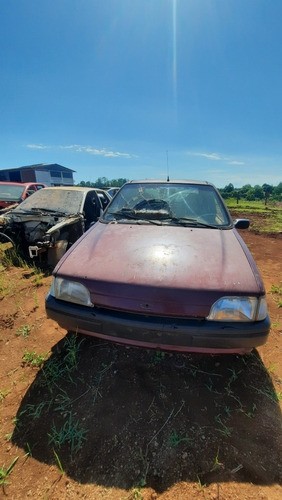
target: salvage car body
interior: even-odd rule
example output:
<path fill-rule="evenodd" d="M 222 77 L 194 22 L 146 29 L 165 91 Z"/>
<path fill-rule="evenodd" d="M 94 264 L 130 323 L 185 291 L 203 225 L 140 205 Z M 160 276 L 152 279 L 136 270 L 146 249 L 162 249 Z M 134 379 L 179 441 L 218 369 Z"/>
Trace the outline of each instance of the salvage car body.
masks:
<path fill-rule="evenodd" d="M 265 299 L 265 291 L 259 272 L 251 255 L 235 227 L 241 228 L 248 227 L 248 220 L 239 220 L 234 223 L 218 192 L 212 184 L 193 181 L 162 182 L 158 181 L 136 181 L 123 185 L 95 226 L 78 241 L 62 259 L 54 271 L 54 277 L 51 289 L 46 300 L 47 315 L 58 322 L 63 328 L 126 344 L 166 350 L 219 353 L 245 353 L 266 342 L 270 326 Z"/>
<path fill-rule="evenodd" d="M 31 258 L 45 260 L 50 266 L 54 266 L 69 247 L 98 219 L 110 200 L 109 196 L 102 190 L 92 188 L 72 187 L 50 187 L 36 193 L 24 201 L 16 208 L 0 217 L 0 229 L 14 241 L 15 245 Z"/>
<path fill-rule="evenodd" d="M 10 182 L 0 181 L 0 213 L 4 213 L 11 209 L 16 207 L 20 203 L 32 194 L 41 189 L 45 188 L 46 186 L 45 184 L 33 182 L 26 183 Z"/>

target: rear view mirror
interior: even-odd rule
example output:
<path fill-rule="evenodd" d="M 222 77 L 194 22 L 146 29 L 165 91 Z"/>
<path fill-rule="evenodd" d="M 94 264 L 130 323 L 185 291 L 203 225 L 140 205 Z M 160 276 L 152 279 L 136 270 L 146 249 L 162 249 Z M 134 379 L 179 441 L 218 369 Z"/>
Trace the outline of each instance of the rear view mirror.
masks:
<path fill-rule="evenodd" d="M 249 228 L 250 223 L 249 219 L 236 219 L 234 222 L 234 227 L 237 229 L 245 229 Z"/>

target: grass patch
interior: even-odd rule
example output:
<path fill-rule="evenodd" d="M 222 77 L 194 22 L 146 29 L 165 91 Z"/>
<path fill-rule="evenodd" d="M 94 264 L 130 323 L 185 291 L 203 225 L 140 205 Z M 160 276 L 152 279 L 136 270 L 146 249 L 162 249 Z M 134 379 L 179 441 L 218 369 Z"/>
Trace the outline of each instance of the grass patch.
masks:
<path fill-rule="evenodd" d="M 273 202 L 269 203 L 266 207 L 263 201 L 252 201 L 240 200 L 238 204 L 235 199 L 230 198 L 225 201 L 232 215 L 234 212 L 237 217 L 245 217 L 250 218 L 251 225 L 251 229 L 257 232 L 264 233 L 277 233 L 281 232 L 282 226 L 282 205 Z"/>
<path fill-rule="evenodd" d="M 180 434 L 175 430 L 173 430 L 169 437 L 169 446 L 174 447 L 178 446 L 179 444 L 184 442 L 187 443 L 191 443 L 191 439 L 185 434 Z"/>
<path fill-rule="evenodd" d="M 51 391 L 52 388 L 60 378 L 73 382 L 72 378 L 72 374 L 77 367 L 78 363 L 78 355 L 80 348 L 80 346 L 84 339 L 79 340 L 78 342 L 76 333 L 66 337 L 64 342 L 63 351 L 66 354 L 61 358 L 53 358 L 47 361 L 42 370 L 42 376 L 39 382 L 41 386 L 48 386 Z"/>
<path fill-rule="evenodd" d="M 1 272 L 0 277 L 0 296 L 3 298 L 10 295 L 13 291 L 13 284 L 10 279 L 7 276 L 6 277 L 4 272 Z"/>
<path fill-rule="evenodd" d="M 0 485 L 3 486 L 7 484 L 8 484 L 7 478 L 8 478 L 12 471 L 19 457 L 17 457 L 19 456 L 15 457 L 11 463 L 7 468 L 3 465 L 4 466 L 0 467 Z"/>
<path fill-rule="evenodd" d="M 30 325 L 26 324 L 18 328 L 16 332 L 16 336 L 21 336 L 25 338 L 26 338 L 30 335 L 31 329 Z"/>
<path fill-rule="evenodd" d="M 281 282 L 277 285 L 272 285 L 270 291 L 273 296 L 274 300 L 276 303 L 278 308 L 281 308 L 282 306 L 282 282 Z"/>
<path fill-rule="evenodd" d="M 11 391 L 7 389 L 0 389 L 0 402 L 2 402 Z"/>
<path fill-rule="evenodd" d="M 71 455 L 78 452 L 82 448 L 83 444 L 86 439 L 86 435 L 88 431 L 81 426 L 79 420 L 75 421 L 71 412 L 67 419 L 61 428 L 57 429 L 54 423 L 52 427 L 51 432 L 48 434 L 49 438 L 49 444 L 52 444 L 59 448 L 66 444 L 70 446 Z"/>
<path fill-rule="evenodd" d="M 42 366 L 45 360 L 47 355 L 41 354 L 37 354 L 36 352 L 32 351 L 26 351 L 23 356 L 22 358 L 23 362 L 24 365 L 28 365 L 29 366 L 38 368 Z"/>

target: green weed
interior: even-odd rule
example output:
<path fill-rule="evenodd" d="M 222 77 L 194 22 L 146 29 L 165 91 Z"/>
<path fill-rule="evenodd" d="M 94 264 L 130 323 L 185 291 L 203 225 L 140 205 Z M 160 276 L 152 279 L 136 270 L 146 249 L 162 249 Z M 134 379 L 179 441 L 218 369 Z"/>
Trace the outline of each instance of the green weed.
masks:
<path fill-rule="evenodd" d="M 27 456 L 33 457 L 32 456 L 32 451 L 30 446 L 29 443 L 26 443 L 27 451 L 28 449 Z"/>
<path fill-rule="evenodd" d="M 11 463 L 7 468 L 3 465 L 4 466 L 0 467 L 0 485 L 5 486 L 3 485 L 8 484 L 7 478 L 8 478 L 12 471 L 19 457 L 17 457 L 19 456 L 15 457 Z"/>
<path fill-rule="evenodd" d="M 0 388 L 0 402 L 2 402 L 11 391 L 6 389 L 2 389 L 2 391 Z"/>
<path fill-rule="evenodd" d="M 42 378 L 40 382 L 43 386 L 47 385 L 51 391 L 53 386 L 60 378 L 64 378 L 73 382 L 72 377 L 72 372 L 77 368 L 78 362 L 78 355 L 80 348 L 81 344 L 84 339 L 77 341 L 77 337 L 74 333 L 73 335 L 66 337 L 64 342 L 63 351 L 65 354 L 62 359 L 53 358 L 48 360 L 45 364 L 42 370 Z"/>
<path fill-rule="evenodd" d="M 72 413 L 70 413 L 68 417 L 63 426 L 58 430 L 55 425 L 52 426 L 51 431 L 48 435 L 49 437 L 49 444 L 52 444 L 60 449 L 62 445 L 68 444 L 70 447 L 71 455 L 78 452 L 82 447 L 83 443 L 86 439 L 87 430 L 82 428 L 79 421 L 74 421 Z"/>
<path fill-rule="evenodd" d="M 214 460 L 214 462 L 211 469 L 209 470 L 212 472 L 216 470 L 220 469 L 224 467 L 223 462 L 222 464 L 219 460 L 219 450 L 218 448 L 217 454 Z"/>
<path fill-rule="evenodd" d="M 156 351 L 154 354 L 154 361 L 155 363 L 159 363 L 164 359 L 166 354 L 164 353 L 166 352 L 160 351 Z"/>
<path fill-rule="evenodd" d="M 3 298 L 9 295 L 13 292 L 13 284 L 10 279 L 9 280 L 7 276 L 5 276 L 5 273 L 1 273 L 0 276 L 0 296 Z"/>
<path fill-rule="evenodd" d="M 250 387 L 252 388 L 258 393 L 265 396 L 271 401 L 274 403 L 276 403 L 282 400 L 282 392 L 278 392 L 273 388 L 264 388 L 260 389 L 252 385 Z"/>
<path fill-rule="evenodd" d="M 61 461 L 58 455 L 54 449 L 53 450 L 53 451 L 57 465 L 62 475 L 66 474 L 65 473 L 65 472 L 62 465 Z"/>
<path fill-rule="evenodd" d="M 23 325 L 17 329 L 16 334 L 17 336 L 21 336 L 25 338 L 27 338 L 30 334 L 31 330 L 31 326 L 27 324 Z"/>
<path fill-rule="evenodd" d="M 200 490 L 204 490 L 206 488 L 206 484 L 204 482 L 203 484 L 198 474 L 197 476 L 197 480 L 198 486 Z"/>
<path fill-rule="evenodd" d="M 282 306 L 282 282 L 280 282 L 280 283 L 276 285 L 272 285 L 270 291 L 273 296 L 273 298 L 276 303 L 278 308 L 281 308 Z"/>
<path fill-rule="evenodd" d="M 38 297 L 36 290 L 33 292 L 34 304 L 34 309 L 38 309 L 39 306 L 39 302 Z"/>
<path fill-rule="evenodd" d="M 31 418 L 36 419 L 40 418 L 43 412 L 47 405 L 49 408 L 51 404 L 51 401 L 47 402 L 48 401 L 43 401 L 37 405 L 28 404 L 25 408 L 21 413 L 20 415 L 26 414 L 27 416 Z"/>
<path fill-rule="evenodd" d="M 227 437 L 231 436 L 232 432 L 232 429 L 226 426 L 221 417 L 221 415 L 217 415 L 215 418 L 215 420 L 219 425 L 220 423 L 220 427 L 216 429 L 220 432 L 220 433 Z"/>
<path fill-rule="evenodd" d="M 243 407 L 238 410 L 243 413 L 249 418 L 254 418 L 255 413 L 257 409 L 257 407 L 255 403 L 253 403 L 252 408 L 249 410 L 248 411 L 243 409 Z"/>
<path fill-rule="evenodd" d="M 171 447 L 175 447 L 179 445 L 179 444 L 183 442 L 187 443 L 191 443 L 191 439 L 185 434 L 179 435 L 176 430 L 173 430 L 169 437 L 169 444 Z"/>
<path fill-rule="evenodd" d="M 141 492 L 140 487 L 136 488 L 133 488 L 129 495 L 128 500 L 143 500 L 143 496 Z"/>
<path fill-rule="evenodd" d="M 30 269 L 28 264 L 21 254 L 21 253 L 18 249 L 14 248 L 12 248 L 5 252 L 5 254 L 2 261 L 4 266 L 9 268 L 13 266 L 22 268 L 26 270 Z"/>
<path fill-rule="evenodd" d="M 270 290 L 272 294 L 282 295 L 282 282 L 280 285 L 280 283 L 277 285 L 273 285 L 271 286 L 271 290 Z"/>
<path fill-rule="evenodd" d="M 46 355 L 42 354 L 36 354 L 34 351 L 30 352 L 31 351 L 26 351 L 23 356 L 22 358 L 23 362 L 24 365 L 28 365 L 28 366 L 40 368 L 43 364 L 46 359 Z"/>
<path fill-rule="evenodd" d="M 62 392 L 58 394 L 55 398 L 55 406 L 54 410 L 59 412 L 63 415 L 66 416 L 69 412 L 67 409 L 70 405 L 72 401 L 65 391 L 62 390 Z"/>

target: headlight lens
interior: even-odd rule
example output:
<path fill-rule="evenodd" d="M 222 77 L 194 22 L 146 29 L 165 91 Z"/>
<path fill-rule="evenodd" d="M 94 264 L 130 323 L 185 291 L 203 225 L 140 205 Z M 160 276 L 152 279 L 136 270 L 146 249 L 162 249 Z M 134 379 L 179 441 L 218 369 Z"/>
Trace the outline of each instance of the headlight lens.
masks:
<path fill-rule="evenodd" d="M 206 320 L 219 321 L 232 321 L 243 322 L 260 321 L 265 319 L 267 315 L 267 306 L 265 297 L 260 298 L 252 297 L 222 297 L 213 304 Z"/>
<path fill-rule="evenodd" d="M 93 307 L 93 303 L 91 302 L 89 290 L 82 284 L 77 282 L 61 278 L 55 277 L 53 280 L 50 291 L 50 294 L 56 298 L 62 300 L 90 307 Z"/>

